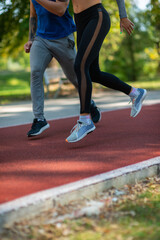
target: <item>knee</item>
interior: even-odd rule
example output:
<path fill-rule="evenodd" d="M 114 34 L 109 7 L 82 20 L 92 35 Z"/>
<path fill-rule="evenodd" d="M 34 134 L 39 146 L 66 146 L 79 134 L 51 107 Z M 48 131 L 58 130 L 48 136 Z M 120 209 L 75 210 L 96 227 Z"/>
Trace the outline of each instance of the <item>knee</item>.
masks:
<path fill-rule="evenodd" d="M 94 82 L 98 83 L 99 76 L 99 72 L 98 71 L 92 72 L 91 70 L 90 75 L 92 82 Z"/>
<path fill-rule="evenodd" d="M 38 68 L 32 68 L 31 71 L 31 80 L 34 81 L 35 81 L 42 78 L 41 74 L 42 76 L 42 74 L 41 70 Z"/>

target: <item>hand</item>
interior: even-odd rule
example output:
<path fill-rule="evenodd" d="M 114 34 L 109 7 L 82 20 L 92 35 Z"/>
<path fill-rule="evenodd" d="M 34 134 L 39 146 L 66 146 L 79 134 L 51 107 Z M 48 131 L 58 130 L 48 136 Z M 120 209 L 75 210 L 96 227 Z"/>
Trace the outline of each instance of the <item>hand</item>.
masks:
<path fill-rule="evenodd" d="M 32 45 L 32 41 L 28 41 L 24 46 L 24 49 L 26 53 L 29 53 Z"/>
<path fill-rule="evenodd" d="M 134 28 L 134 24 L 127 18 L 121 18 L 120 21 L 120 29 L 122 34 L 123 30 L 124 28 L 130 36 L 131 34 L 132 33 Z"/>

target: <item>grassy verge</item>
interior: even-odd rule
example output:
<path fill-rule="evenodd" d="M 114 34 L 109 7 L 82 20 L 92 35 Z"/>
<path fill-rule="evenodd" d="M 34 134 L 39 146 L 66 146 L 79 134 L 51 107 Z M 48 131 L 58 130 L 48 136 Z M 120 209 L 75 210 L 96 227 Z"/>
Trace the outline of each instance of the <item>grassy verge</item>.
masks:
<path fill-rule="evenodd" d="M 153 78 L 155 79 L 144 77 L 140 78 L 139 81 L 135 82 L 126 82 L 129 84 L 135 87 L 142 88 L 144 88 L 148 90 L 160 90 L 160 75 L 158 75 Z"/>
<path fill-rule="evenodd" d="M 0 87 L 1 85 L 0 92 L 0 102 L 1 104 L 6 103 L 13 101 L 29 99 L 30 97 L 30 74 L 29 72 L 21 71 L 14 72 L 12 71 L 4 71 L 0 72 Z"/>
<path fill-rule="evenodd" d="M 9 240 L 9 239 L 16 240 L 30 240 L 28 239 L 37 240 L 160 240 L 160 178 L 151 178 L 132 186 L 127 184 L 122 190 L 111 189 L 104 193 L 96 196 L 95 201 L 103 202 L 103 207 L 99 213 L 92 211 L 92 214 L 87 215 L 87 213 L 80 217 L 78 217 L 77 212 L 85 207 L 85 203 L 79 202 L 73 202 L 66 206 L 60 206 L 57 210 L 57 219 L 59 215 L 65 216 L 71 212 L 76 212 L 77 217 L 72 217 L 72 219 L 62 218 L 63 220 L 60 222 L 49 223 L 48 221 L 52 220 L 55 213 L 55 209 L 51 212 L 46 213 L 44 216 L 42 215 L 31 221 L 27 221 L 16 224 L 12 227 L 7 229 L 2 239 Z"/>
<path fill-rule="evenodd" d="M 14 101 L 18 101 L 29 100 L 31 99 L 30 90 L 30 73 L 26 71 L 15 71 L 17 72 L 9 71 L 1 71 L 0 74 L 0 87 L 1 85 L 0 92 L 0 104 L 5 104 L 10 103 Z M 75 95 L 75 91 L 77 94 L 77 92 L 71 83 L 66 87 L 62 87 L 63 91 L 64 92 L 60 92 L 60 96 L 71 96 Z M 56 83 L 51 85 L 49 88 L 49 98 L 53 98 L 55 93 L 59 86 L 57 81 Z M 47 96 L 47 88 L 45 87 L 44 89 Z"/>
<path fill-rule="evenodd" d="M 30 100 L 30 73 L 26 71 L 15 71 L 17 72 L 9 71 L 1 71 L 0 74 L 0 104 L 11 103 L 9 102 L 24 100 Z M 140 81 L 134 82 L 126 82 L 129 84 L 135 87 L 145 88 L 151 90 L 160 90 L 160 76 L 156 76 L 154 79 L 142 78 L 138 80 Z M 69 88 L 63 92 L 60 93 L 60 96 L 68 96 L 72 95 L 73 91 L 73 87 L 74 86 L 70 85 L 70 90 Z M 53 88 L 53 84 L 50 88 L 50 97 L 54 97 L 53 96 L 56 90 L 56 84 Z M 93 86 L 99 90 L 101 89 L 97 83 Z M 109 90 L 105 88 L 104 88 L 102 89 Z"/>

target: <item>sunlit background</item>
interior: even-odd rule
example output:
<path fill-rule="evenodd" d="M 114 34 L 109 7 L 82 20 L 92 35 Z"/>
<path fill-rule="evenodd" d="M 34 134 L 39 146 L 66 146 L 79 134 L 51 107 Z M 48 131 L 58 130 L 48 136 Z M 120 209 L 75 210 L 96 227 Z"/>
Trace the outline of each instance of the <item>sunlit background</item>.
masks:
<path fill-rule="evenodd" d="M 132 85 L 149 89 L 160 89 L 160 0 L 125 0 L 126 7 L 129 19 L 135 24 L 135 28 L 131 37 L 128 36 L 125 31 L 121 35 L 120 33 L 118 8 L 115 0 L 103 0 L 102 2 L 104 6 L 110 14 L 112 24 L 111 29 L 104 42 L 100 54 L 100 65 L 102 70 L 113 73 L 125 82 L 132 83 Z M 0 102 L 3 103 L 12 99 L 26 99 L 30 98 L 30 67 L 29 54 L 24 53 L 24 44 L 28 41 L 29 25 L 29 0 L 1 0 L 0 5 L 0 56 Z M 72 3 L 70 4 L 70 12 L 73 17 Z"/>

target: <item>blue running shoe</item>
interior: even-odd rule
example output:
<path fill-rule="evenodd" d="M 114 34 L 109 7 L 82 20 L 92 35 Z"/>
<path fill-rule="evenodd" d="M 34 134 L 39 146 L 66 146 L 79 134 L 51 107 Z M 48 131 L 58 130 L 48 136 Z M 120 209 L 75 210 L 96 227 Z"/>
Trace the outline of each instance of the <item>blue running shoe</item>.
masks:
<path fill-rule="evenodd" d="M 101 114 L 100 110 L 96 105 L 94 101 L 93 100 L 91 101 L 90 112 L 92 120 L 94 123 L 98 123 L 101 119 Z"/>
<path fill-rule="evenodd" d="M 90 120 L 90 124 L 82 123 L 84 122 L 77 121 L 77 123 L 73 128 L 71 131 L 71 132 L 70 136 L 66 139 L 66 142 L 73 143 L 71 142 L 76 142 L 80 140 L 86 136 L 88 134 L 95 130 L 96 127 L 94 125 L 92 121 L 93 120 Z"/>
<path fill-rule="evenodd" d="M 138 95 L 134 97 L 131 97 L 132 105 L 132 107 L 130 116 L 132 117 L 136 117 L 140 111 L 142 106 L 142 104 L 146 96 L 147 92 L 145 89 L 142 89 L 138 88 L 137 91 L 138 91 Z"/>

